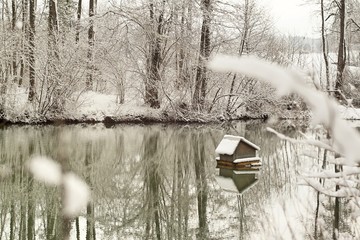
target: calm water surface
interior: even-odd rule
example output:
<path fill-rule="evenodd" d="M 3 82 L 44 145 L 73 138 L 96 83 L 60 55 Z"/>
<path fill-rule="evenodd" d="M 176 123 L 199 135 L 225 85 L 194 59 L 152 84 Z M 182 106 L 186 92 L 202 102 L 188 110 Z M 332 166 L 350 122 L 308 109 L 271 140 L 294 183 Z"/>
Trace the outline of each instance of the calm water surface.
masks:
<path fill-rule="evenodd" d="M 92 188 L 92 201 L 79 217 L 72 222 L 71 239 L 251 239 L 269 226 L 273 220 L 268 210 L 281 194 L 286 199 L 291 198 L 292 192 L 297 191 L 296 178 L 300 166 L 297 146 L 288 143 L 265 131 L 266 124 L 238 122 L 226 125 L 201 126 L 197 125 L 153 125 L 149 126 L 129 125 L 118 125 L 108 129 L 102 125 L 42 126 L 11 126 L 0 129 L 0 163 L 3 174 L 8 169 L 12 169 L 12 175 L 0 178 L 0 239 L 57 239 L 61 212 L 58 189 L 34 181 L 26 170 L 26 161 L 33 155 L 45 155 L 57 159 L 66 159 L 66 167 L 81 176 Z M 219 185 L 216 178 L 220 171 L 215 168 L 216 164 L 214 151 L 224 134 L 241 135 L 261 147 L 259 153 L 263 165 L 259 175 L 259 181 L 244 193 L 240 195 L 225 191 Z M 298 132 L 287 124 L 280 124 L 273 127 L 296 138 Z"/>

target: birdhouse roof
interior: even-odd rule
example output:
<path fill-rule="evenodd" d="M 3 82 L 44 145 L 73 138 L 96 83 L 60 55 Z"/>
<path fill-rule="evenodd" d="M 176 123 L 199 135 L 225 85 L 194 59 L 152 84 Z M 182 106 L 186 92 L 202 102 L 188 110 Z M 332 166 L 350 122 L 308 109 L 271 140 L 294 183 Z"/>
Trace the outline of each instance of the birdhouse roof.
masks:
<path fill-rule="evenodd" d="M 218 155 L 219 154 L 233 155 L 236 149 L 241 141 L 245 143 L 253 148 L 257 150 L 261 150 L 260 149 L 258 146 L 244 138 L 244 137 L 229 135 L 225 135 L 217 147 L 215 151 Z"/>

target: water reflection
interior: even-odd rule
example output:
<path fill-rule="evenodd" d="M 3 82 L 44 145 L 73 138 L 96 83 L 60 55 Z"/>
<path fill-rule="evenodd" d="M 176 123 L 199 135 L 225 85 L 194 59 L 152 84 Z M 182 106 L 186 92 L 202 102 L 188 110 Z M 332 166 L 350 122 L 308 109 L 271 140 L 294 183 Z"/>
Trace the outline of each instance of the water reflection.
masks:
<path fill-rule="evenodd" d="M 215 177 L 217 181 L 221 188 L 227 191 L 234 193 L 241 194 L 252 187 L 258 182 L 259 174 L 259 170 L 252 171 L 244 170 L 237 170 L 222 168 L 219 169 L 219 175 Z"/>
<path fill-rule="evenodd" d="M 238 123 L 225 126 L 171 126 L 157 125 L 149 126 L 119 125 L 109 129 L 102 125 L 84 126 L 79 125 L 73 126 L 6 127 L 0 131 L 0 161 L 1 169 L 10 169 L 11 173 L 0 181 L 0 239 L 57 239 L 61 230 L 61 219 L 59 190 L 46 186 L 33 180 L 26 170 L 25 161 L 35 154 L 47 155 L 55 159 L 66 158 L 70 169 L 87 181 L 93 192 L 93 200 L 79 217 L 71 221 L 71 239 L 232 239 L 246 236 L 255 231 L 253 224 L 263 213 L 263 203 L 274 193 L 282 191 L 295 177 L 294 147 L 263 131 L 262 124 L 252 124 Z M 257 174 L 223 169 L 217 172 L 214 150 L 224 134 L 242 135 L 261 146 L 260 156 L 263 160 L 262 175 L 257 179 Z M 247 208 L 246 212 L 233 211 L 238 207 L 239 200 L 223 192 L 217 181 L 220 175 L 224 179 L 231 178 L 239 193 L 245 193 L 241 200 L 241 205 Z"/>

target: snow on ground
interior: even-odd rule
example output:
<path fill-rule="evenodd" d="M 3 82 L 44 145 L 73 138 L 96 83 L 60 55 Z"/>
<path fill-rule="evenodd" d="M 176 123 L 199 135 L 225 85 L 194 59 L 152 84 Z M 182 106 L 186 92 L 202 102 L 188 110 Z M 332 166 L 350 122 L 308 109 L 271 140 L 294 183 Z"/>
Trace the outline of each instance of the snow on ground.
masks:
<path fill-rule="evenodd" d="M 69 107 L 69 113 L 72 118 L 79 119 L 92 119 L 98 121 L 102 121 L 106 116 L 115 117 L 124 117 L 128 119 L 136 118 L 142 116 L 146 116 L 156 118 L 160 118 L 161 113 L 161 109 L 152 109 L 146 106 L 142 103 L 142 99 L 136 99 L 131 101 L 124 104 L 119 104 L 117 100 L 117 94 L 106 94 L 92 91 L 88 91 L 81 94 L 76 102 L 75 106 L 71 109 Z"/>
<path fill-rule="evenodd" d="M 124 104 L 119 104 L 117 100 L 118 96 L 115 94 L 108 94 L 92 91 L 87 91 L 85 92 L 77 92 L 70 98 L 65 107 L 65 111 L 63 116 L 55 116 L 60 119 L 65 118 L 65 119 L 88 120 L 102 121 L 107 116 L 128 116 L 131 120 L 131 117 L 135 118 L 141 116 L 148 116 L 158 118 L 161 114 L 161 109 L 152 109 L 144 105 L 141 98 L 131 99 Z M 30 113 L 30 116 L 37 116 L 37 114 L 32 114 L 32 111 L 38 111 L 38 103 L 32 105 L 27 102 L 28 94 L 27 89 L 23 87 L 13 86 L 7 90 L 8 92 L 6 98 L 6 108 L 7 118 L 10 120 L 16 121 L 20 119 L 23 121 L 28 121 L 21 116 L 23 116 Z"/>
<path fill-rule="evenodd" d="M 359 120 L 360 118 L 360 109 L 358 108 L 342 106 L 339 106 L 339 113 L 342 118 L 348 120 Z"/>
<path fill-rule="evenodd" d="M 70 114 L 73 118 L 80 119 L 85 117 L 87 118 L 91 118 L 95 120 L 102 120 L 106 116 L 113 116 L 116 112 L 118 108 L 118 104 L 116 102 L 118 96 L 110 94 L 105 94 L 92 91 L 88 91 L 81 94 L 76 102 L 74 106 L 68 106 Z"/>
<path fill-rule="evenodd" d="M 66 107 L 66 112 L 64 118 L 80 120 L 87 120 L 91 119 L 97 121 L 102 121 L 106 116 L 130 119 L 135 119 L 144 116 L 156 119 L 161 119 L 162 115 L 162 109 L 152 109 L 144 105 L 141 98 L 126 99 L 125 104 L 119 104 L 117 101 L 117 94 L 108 94 L 91 91 L 73 94 L 79 96 L 76 98 L 71 100 Z M 15 120 L 20 116 L 32 109 L 36 109 L 36 105 L 32 106 L 27 102 L 27 96 L 28 94 L 26 88 L 15 86 L 11 86 L 8 90 L 6 98 L 7 118 L 11 120 Z M 350 120 L 360 120 L 360 109 L 352 107 L 339 106 L 339 113 L 342 118 Z M 316 58 L 319 56 L 314 56 L 312 57 Z"/>

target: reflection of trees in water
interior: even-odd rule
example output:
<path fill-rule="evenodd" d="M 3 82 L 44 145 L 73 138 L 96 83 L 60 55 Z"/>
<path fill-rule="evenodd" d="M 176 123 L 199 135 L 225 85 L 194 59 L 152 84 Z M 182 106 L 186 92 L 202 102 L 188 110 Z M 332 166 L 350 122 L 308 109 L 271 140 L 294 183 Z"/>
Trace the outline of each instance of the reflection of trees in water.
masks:
<path fill-rule="evenodd" d="M 86 219 L 88 223 L 86 239 L 92 239 L 99 234 L 105 238 L 168 239 L 193 239 L 196 235 L 200 239 L 228 236 L 237 238 L 241 234 L 245 240 L 248 233 L 256 230 L 254 225 L 264 213 L 264 202 L 274 194 L 291 190 L 289 182 L 293 183 L 298 160 L 295 156 L 301 148 L 285 142 L 264 130 L 264 125 L 249 122 L 223 126 L 164 126 L 158 125 L 142 127 L 136 126 L 120 126 L 110 129 L 105 129 L 100 126 L 86 127 L 77 126 L 29 128 L 13 127 L 0 131 L 0 138 L 7 141 L 0 141 L 0 149 L 1 161 L 9 166 L 14 165 L 15 174 L 0 183 L 1 198 L 0 207 L 0 225 L 2 236 L 14 236 L 14 239 L 30 239 L 35 236 L 44 239 L 55 239 L 59 229 L 59 207 L 58 190 L 44 186 L 30 179 L 24 168 L 24 162 L 33 153 L 44 154 L 56 158 L 55 150 L 58 146 L 56 127 L 64 134 L 69 136 L 61 148 L 69 159 L 69 168 L 85 178 L 93 190 L 93 202 L 82 216 L 72 223 L 73 231 L 77 239 L 85 237 L 85 229 L 80 229 Z M 214 150 L 224 134 L 242 135 L 262 148 L 259 153 L 263 160 L 259 183 L 244 194 L 240 203 L 243 210 L 239 213 L 236 209 L 239 199 L 220 190 L 213 177 L 215 171 Z M 235 218 L 228 218 L 230 224 L 220 229 L 213 227 L 222 224 L 227 215 Z M 289 128 L 290 135 L 297 137 L 296 130 Z M 11 218 L 5 218 L 6 214 L 10 214 Z M 35 226 L 35 221 L 42 224 Z M 240 226 L 244 231 L 240 234 Z M 226 235 L 230 231 L 234 235 Z"/>
<path fill-rule="evenodd" d="M 198 216 L 199 222 L 199 226 L 198 239 L 206 239 L 208 234 L 207 215 L 208 193 L 208 189 L 206 171 L 206 164 L 205 166 L 206 157 L 204 143 L 205 138 L 202 132 L 198 133 L 194 133 L 192 136 L 193 153 L 194 154 L 193 159 L 195 167 L 195 179 L 197 194 Z"/>
<path fill-rule="evenodd" d="M 151 133 L 146 132 L 144 137 L 143 144 L 143 154 L 141 160 L 143 164 L 144 178 L 144 210 L 146 226 L 145 229 L 145 239 L 153 239 L 155 235 L 157 239 L 161 239 L 162 232 L 160 220 L 161 216 L 161 201 L 164 197 L 163 183 L 162 176 L 162 167 L 160 163 L 160 155 L 158 147 L 159 132 L 156 131 Z M 153 229 L 155 224 L 155 230 Z"/>
<path fill-rule="evenodd" d="M 242 238 L 246 240 L 249 233 L 259 231 L 258 226 L 259 218 L 263 219 L 266 218 L 267 212 L 265 207 L 269 200 L 274 198 L 284 192 L 292 193 L 293 188 L 296 184 L 296 174 L 300 165 L 298 155 L 301 151 L 301 146 L 295 145 L 282 140 L 273 134 L 266 131 L 266 125 L 260 122 L 255 122 L 251 121 L 246 123 L 240 122 L 230 124 L 224 128 L 225 134 L 230 134 L 243 136 L 251 141 L 260 147 L 259 155 L 262 159 L 262 166 L 258 183 L 247 192 L 237 199 L 239 225 L 235 227 L 234 232 L 237 230 Z M 294 138 L 300 137 L 298 130 L 293 124 L 284 124 L 272 126 L 272 127 Z M 228 196 L 224 201 L 231 201 L 231 197 Z M 267 227 L 271 227 L 271 222 L 269 222 Z M 234 208 L 237 205 L 233 204 Z"/>
<path fill-rule="evenodd" d="M 25 171 L 24 161 L 29 158 L 32 154 L 39 153 L 41 146 L 37 140 L 39 134 L 35 132 L 28 132 L 27 129 L 21 129 L 17 127 L 12 128 L 6 128 L 1 131 L 0 151 L 1 153 L 1 163 L 11 166 L 12 172 L 11 177 L 1 182 L 1 192 L 4 198 L 2 199 L 0 208 L 6 210 L 1 212 L 1 226 L 2 226 L 0 238 L 19 239 L 35 239 L 36 232 L 35 223 L 37 215 L 36 209 L 39 203 L 40 203 L 38 195 L 38 187 L 31 176 Z M 10 215 L 10 223 L 6 224 L 8 212 Z M 9 227 L 9 229 L 5 229 L 5 227 Z"/>
<path fill-rule="evenodd" d="M 199 239 L 205 239 L 207 235 L 207 196 L 208 192 L 205 164 L 207 160 L 203 143 L 204 139 L 202 133 L 190 131 L 186 128 L 182 128 L 175 131 L 167 129 L 162 129 L 161 133 L 157 131 L 146 131 L 144 136 L 143 147 L 142 168 L 144 172 L 144 197 L 146 225 L 145 228 L 145 238 L 168 239 L 188 239 L 189 229 L 189 215 L 193 199 L 189 192 L 190 186 L 195 186 L 197 203 L 197 210 L 199 218 L 198 235 Z"/>
<path fill-rule="evenodd" d="M 96 155 L 98 155 L 98 151 L 95 151 L 98 149 L 94 149 L 93 142 L 90 141 L 86 143 L 85 152 L 85 169 L 86 181 L 90 188 L 93 188 L 93 182 L 92 178 L 93 174 L 93 168 L 92 163 L 98 159 Z M 86 211 L 86 240 L 96 240 L 95 221 L 94 204 L 93 200 L 87 204 Z M 79 230 L 77 226 L 78 233 L 77 231 L 77 235 L 79 235 Z"/>

